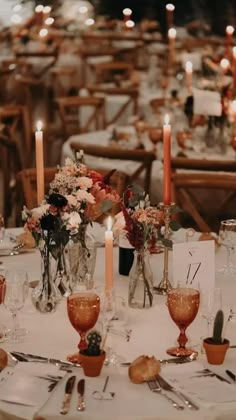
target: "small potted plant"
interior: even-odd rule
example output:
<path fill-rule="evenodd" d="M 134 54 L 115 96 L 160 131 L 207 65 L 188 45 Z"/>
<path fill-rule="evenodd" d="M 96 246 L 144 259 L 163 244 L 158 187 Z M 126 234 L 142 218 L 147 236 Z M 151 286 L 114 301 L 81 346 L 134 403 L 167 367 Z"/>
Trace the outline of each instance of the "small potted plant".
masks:
<path fill-rule="evenodd" d="M 224 315 L 222 310 L 219 310 L 216 314 L 215 321 L 214 319 L 213 336 L 211 337 L 205 338 L 203 342 L 203 345 L 205 349 L 208 362 L 208 363 L 212 364 L 217 365 L 223 364 L 225 357 L 226 352 L 229 347 L 229 340 L 225 339 L 222 338 L 222 334 L 224 321 Z"/>
<path fill-rule="evenodd" d="M 86 338 L 88 345 L 86 349 L 80 351 L 79 356 L 79 360 L 82 366 L 85 375 L 90 377 L 94 377 L 99 376 L 105 359 L 106 355 L 105 351 L 100 347 L 102 341 L 101 336 L 97 331 L 93 330 L 88 334 Z"/>

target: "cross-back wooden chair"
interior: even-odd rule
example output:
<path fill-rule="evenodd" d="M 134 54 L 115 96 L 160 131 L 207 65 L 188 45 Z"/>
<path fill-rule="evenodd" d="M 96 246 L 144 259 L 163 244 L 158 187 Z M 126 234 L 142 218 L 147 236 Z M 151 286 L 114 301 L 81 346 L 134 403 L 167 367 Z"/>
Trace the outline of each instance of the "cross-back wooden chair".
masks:
<path fill-rule="evenodd" d="M 180 220 L 184 221 L 186 215 L 190 216 L 190 218 L 187 222 L 201 231 L 205 232 L 218 231 L 219 227 L 219 223 L 222 219 L 235 217 L 236 193 L 236 175 L 222 173 L 194 172 L 189 171 L 172 173 L 173 197 L 175 202 L 183 211 L 183 213 L 179 213 Z"/>
<path fill-rule="evenodd" d="M 133 115 L 138 115 L 138 98 L 139 94 L 138 89 L 134 88 L 130 88 L 108 87 L 104 87 L 97 85 L 88 85 L 87 88 L 91 95 L 104 95 L 105 97 L 112 96 L 121 96 L 125 99 L 121 103 L 116 112 L 109 120 L 107 117 L 107 112 L 105 112 L 106 118 L 105 122 L 106 126 L 112 124 L 116 124 L 120 117 L 121 117 L 126 113 L 127 109 L 131 106 Z M 105 103 L 105 111 L 109 104 L 106 105 L 106 100 Z"/>
<path fill-rule="evenodd" d="M 88 82 L 88 76 L 89 70 L 93 76 L 92 76 L 95 81 L 96 77 L 96 65 L 94 64 L 97 60 L 97 65 L 100 60 L 109 61 L 113 61 L 117 53 L 117 49 L 113 47 L 109 46 L 105 46 L 99 43 L 94 45 L 88 45 L 88 48 L 84 47 L 79 53 L 82 62 L 81 75 L 81 80 L 82 86 L 86 86 Z"/>
<path fill-rule="evenodd" d="M 124 61 L 109 61 L 111 62 L 107 62 L 94 64 L 95 75 L 96 79 L 96 83 L 114 82 L 129 79 L 133 70 L 133 65 Z"/>
<path fill-rule="evenodd" d="M 50 72 L 52 76 L 52 85 L 53 89 L 54 97 L 62 97 L 68 95 L 70 90 L 73 88 L 78 90 L 78 83 L 77 78 L 78 70 L 76 66 L 55 66 L 50 69 Z"/>
<path fill-rule="evenodd" d="M 129 177 L 129 184 L 135 181 L 141 173 L 144 173 L 144 188 L 147 194 L 150 189 L 151 173 L 153 161 L 157 158 L 153 152 L 141 150 L 135 150 L 121 149 L 114 147 L 108 147 L 93 145 L 87 145 L 80 143 L 76 142 L 72 142 L 70 145 L 73 151 L 76 152 L 83 150 L 85 154 L 94 156 L 99 157 L 107 158 L 112 160 L 117 159 L 115 160 L 130 161 L 140 163 L 140 164 Z"/>
<path fill-rule="evenodd" d="M 171 160 L 171 164 L 172 170 L 181 170 L 181 169 L 205 171 L 219 171 L 232 172 L 236 172 L 236 161 L 234 160 L 224 160 L 216 159 L 218 160 L 204 159 L 199 159 L 184 157 L 173 157 Z"/>
<path fill-rule="evenodd" d="M 84 133 L 89 131 L 92 129 L 101 129 L 105 127 L 105 122 L 104 97 L 97 97 L 89 96 L 85 97 L 73 96 L 71 97 L 65 97 L 57 98 L 55 101 L 58 107 L 59 113 L 61 120 L 63 131 L 65 138 L 73 134 Z M 89 109 L 87 121 L 80 121 L 82 120 L 80 111 L 85 108 Z M 83 119 L 85 118 L 83 112 Z"/>
<path fill-rule="evenodd" d="M 0 166 L 2 173 L 2 180 L 3 202 L 3 208 L 2 210 L 6 225 L 8 225 L 8 221 L 11 216 L 14 216 L 13 213 L 15 209 L 15 202 L 16 180 L 16 174 L 22 169 L 18 146 L 17 142 L 13 139 L 0 133 Z"/>
<path fill-rule="evenodd" d="M 29 209 L 31 209 L 38 206 L 37 199 L 37 177 L 35 168 L 28 168 L 24 169 L 17 174 L 18 189 L 21 196 L 22 206 L 25 205 Z M 53 180 L 57 171 L 57 167 L 53 167 L 49 168 L 44 168 L 45 191 L 45 195 L 49 189 L 49 185 Z"/>

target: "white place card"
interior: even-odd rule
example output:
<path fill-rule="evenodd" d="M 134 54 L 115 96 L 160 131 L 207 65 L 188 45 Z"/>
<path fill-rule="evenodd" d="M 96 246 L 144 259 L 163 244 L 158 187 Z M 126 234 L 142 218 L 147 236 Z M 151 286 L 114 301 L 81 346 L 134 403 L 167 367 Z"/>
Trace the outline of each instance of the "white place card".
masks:
<path fill-rule="evenodd" d="M 189 53 L 185 52 L 183 53 L 182 54 L 181 60 L 182 62 L 182 67 L 185 69 L 186 62 L 189 61 L 192 63 L 193 69 L 194 70 L 196 71 L 201 70 L 202 66 L 202 58 L 200 53 L 199 52 L 195 52 Z"/>
<path fill-rule="evenodd" d="M 197 115 L 201 115 L 220 116 L 222 115 L 222 110 L 221 97 L 219 92 L 215 92 L 207 90 L 203 90 L 194 88 L 193 91 L 194 102 L 193 105 L 193 113 Z"/>
<path fill-rule="evenodd" d="M 176 286 L 178 282 L 184 282 L 189 285 L 198 285 L 202 291 L 205 290 L 212 290 L 215 286 L 215 241 L 210 240 L 208 241 L 204 241 L 186 242 L 173 244 L 173 285 Z"/>

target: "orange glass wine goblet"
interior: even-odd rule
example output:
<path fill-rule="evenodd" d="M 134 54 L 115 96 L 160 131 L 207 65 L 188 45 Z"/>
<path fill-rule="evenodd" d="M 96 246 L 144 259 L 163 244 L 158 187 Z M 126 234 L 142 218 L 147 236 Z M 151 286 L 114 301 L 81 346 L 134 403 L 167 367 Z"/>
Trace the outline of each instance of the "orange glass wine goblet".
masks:
<path fill-rule="evenodd" d="M 157 151 L 157 146 L 158 142 L 162 142 L 163 138 L 163 132 L 162 128 L 158 127 L 150 127 L 148 131 L 148 134 L 149 138 L 153 145 L 153 150 L 155 154 Z"/>
<path fill-rule="evenodd" d="M 194 285 L 180 284 L 175 288 L 174 288 L 168 293 L 167 300 L 167 304 L 170 315 L 172 319 L 180 329 L 180 333 L 178 339 L 179 346 L 168 349 L 167 353 L 173 356 L 188 356 L 193 353 L 197 354 L 197 352 L 190 348 L 186 348 L 186 344 L 188 340 L 186 336 L 185 332 L 188 326 L 192 323 L 196 316 L 198 312 L 200 300 L 200 293 L 197 287 L 196 289 Z"/>
<path fill-rule="evenodd" d="M 87 344 L 85 338 L 86 334 L 96 323 L 99 315 L 100 307 L 100 299 L 98 295 L 92 292 L 87 293 L 85 292 L 80 292 L 70 295 L 67 299 L 67 310 L 69 319 L 72 325 L 75 329 L 80 335 L 81 339 L 78 345 L 79 350 L 83 350 L 87 348 Z"/>

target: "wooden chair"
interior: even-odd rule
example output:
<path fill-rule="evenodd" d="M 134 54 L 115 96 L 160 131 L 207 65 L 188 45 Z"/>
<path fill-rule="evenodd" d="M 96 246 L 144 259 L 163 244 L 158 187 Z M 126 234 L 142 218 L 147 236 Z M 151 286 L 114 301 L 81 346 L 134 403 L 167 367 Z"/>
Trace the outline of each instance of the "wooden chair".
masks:
<path fill-rule="evenodd" d="M 140 164 L 136 170 L 129 176 L 129 184 L 136 180 L 139 175 L 144 172 L 144 188 L 147 194 L 148 192 L 149 194 L 151 177 L 152 164 L 156 157 L 154 153 L 149 151 L 139 150 L 135 150 L 121 149 L 114 147 L 108 147 L 93 145 L 87 145 L 80 143 L 76 142 L 72 142 L 70 145 L 73 151 L 78 152 L 81 150 L 83 150 L 85 154 L 91 155 L 96 157 L 100 157 L 107 158 L 112 160 L 116 159 L 120 160 L 127 161 L 139 162 Z"/>
<path fill-rule="evenodd" d="M 78 90 L 78 82 L 77 77 L 78 71 L 76 67 L 74 66 L 61 66 L 55 67 L 57 66 L 50 68 L 50 72 L 52 76 L 52 84 L 54 97 L 64 97 L 69 94 L 69 93 L 72 88 Z"/>
<path fill-rule="evenodd" d="M 107 112 L 105 112 L 106 117 L 105 124 L 108 125 L 117 123 L 118 119 L 123 116 L 126 112 L 128 107 L 132 106 L 132 111 L 133 115 L 138 115 L 138 99 L 139 93 L 137 89 L 135 88 L 104 87 L 97 85 L 88 85 L 87 88 L 91 95 L 97 95 L 112 96 L 122 96 L 126 99 L 118 107 L 117 112 L 109 120 L 107 117 Z M 105 111 L 107 107 L 105 102 Z"/>
<path fill-rule="evenodd" d="M 211 171 L 219 171 L 232 172 L 236 172 L 236 161 L 234 160 L 227 160 L 195 159 L 184 157 L 175 157 L 171 159 L 171 164 L 172 170 L 182 170 L 180 169 L 188 170 Z"/>
<path fill-rule="evenodd" d="M 189 172 L 176 173 L 172 173 L 173 191 L 173 197 L 175 202 L 183 211 L 183 213 L 179 213 L 180 219 L 183 223 L 187 223 L 203 232 L 218 231 L 220 220 L 235 217 L 236 193 L 236 175 L 232 174 L 216 173 L 212 174 L 199 172 Z M 186 222 L 186 215 L 191 216 Z"/>
<path fill-rule="evenodd" d="M 98 44 L 98 46 L 95 42 L 95 48 L 94 47 L 89 45 L 87 48 L 83 48 L 80 52 L 80 57 L 82 62 L 81 75 L 81 82 L 82 86 L 86 86 L 88 82 L 88 75 L 89 71 L 92 72 L 92 76 L 95 80 L 96 78 L 96 67 L 94 64 L 94 59 L 98 59 L 102 57 L 107 57 L 107 61 L 113 61 L 117 53 L 116 49 L 110 46 L 106 46 Z"/>
<path fill-rule="evenodd" d="M 15 203 L 16 181 L 16 174 L 22 169 L 18 146 L 17 142 L 7 136 L 0 134 L 0 165 L 2 173 L 2 188 L 3 206 L 2 210 L 6 225 L 8 225 L 9 218 L 12 216 L 15 217 L 13 214 L 15 210 Z"/>
<path fill-rule="evenodd" d="M 22 202 L 22 208 L 24 204 L 29 209 L 33 209 L 31 208 L 37 207 L 37 185 L 36 168 L 27 168 L 29 169 L 24 169 L 17 174 L 18 188 L 21 192 Z M 44 171 L 45 189 L 45 193 L 47 193 L 49 189 L 49 185 L 53 180 L 57 171 L 56 166 L 51 168 L 45 168 Z"/>
<path fill-rule="evenodd" d="M 90 96 L 86 97 L 73 96 L 71 97 L 65 97 L 57 98 L 55 101 L 58 107 L 59 113 L 61 120 L 63 131 L 65 139 L 69 136 L 73 134 L 84 133 L 94 129 L 95 124 L 95 129 L 104 128 L 105 124 L 104 102 L 104 98 L 100 97 L 94 97 Z M 80 113 L 83 107 L 84 110 L 85 108 L 89 109 L 89 114 L 88 118 L 85 122 L 81 122 Z"/>
<path fill-rule="evenodd" d="M 130 76 L 133 71 L 133 66 L 129 63 L 128 63 L 121 61 L 109 61 L 111 62 L 107 62 L 94 64 L 95 75 L 96 79 L 96 83 L 114 82 L 119 81 L 126 79 L 126 80 L 130 78 Z"/>

